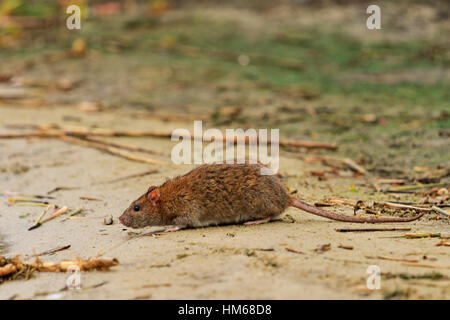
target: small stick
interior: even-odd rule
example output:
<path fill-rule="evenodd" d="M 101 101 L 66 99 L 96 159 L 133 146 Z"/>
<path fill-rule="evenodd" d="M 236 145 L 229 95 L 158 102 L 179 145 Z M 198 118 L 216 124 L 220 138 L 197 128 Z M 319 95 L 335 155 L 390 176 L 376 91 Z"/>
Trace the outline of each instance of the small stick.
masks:
<path fill-rule="evenodd" d="M 285 247 L 285 250 L 291 252 L 299 254 L 305 254 L 305 253 L 301 251 L 291 247 Z"/>
<path fill-rule="evenodd" d="M 52 190 L 47 192 L 47 194 L 51 194 L 59 191 L 65 190 L 69 190 L 80 189 L 77 187 L 57 187 L 53 189 Z"/>
<path fill-rule="evenodd" d="M 439 238 L 444 234 L 438 233 L 415 233 L 413 234 L 407 234 L 403 235 L 404 238 L 411 239 L 425 238 L 432 237 L 439 237 Z"/>
<path fill-rule="evenodd" d="M 29 228 L 28 231 L 30 231 L 37 228 L 42 224 L 41 220 L 45 215 L 45 214 L 49 212 L 50 209 L 55 208 L 55 205 L 51 204 L 53 205 L 48 205 L 47 207 L 40 216 L 39 216 L 34 225 Z"/>
<path fill-rule="evenodd" d="M 166 232 L 166 228 L 162 228 L 164 229 L 158 229 L 153 231 L 143 232 L 145 233 L 138 234 L 131 236 L 129 240 L 139 238 L 150 235 L 155 235 L 164 234 Z"/>
<path fill-rule="evenodd" d="M 78 198 L 82 200 L 93 201 L 103 201 L 100 199 L 94 198 L 85 196 L 81 196 Z"/>
<path fill-rule="evenodd" d="M 399 203 L 389 202 L 374 202 L 374 205 L 380 205 L 386 207 L 398 209 L 402 209 L 409 210 L 409 209 L 414 210 L 421 212 L 431 212 L 432 210 L 431 208 L 427 208 L 407 205 Z M 343 205 L 347 205 L 355 207 L 358 205 L 358 202 L 354 200 L 346 199 L 327 199 L 323 202 L 321 202 L 315 203 L 315 206 L 328 206 L 334 204 Z M 362 209 L 371 209 L 366 206 L 361 206 Z"/>
<path fill-rule="evenodd" d="M 399 201 L 395 201 L 391 200 L 390 203 L 400 204 L 409 205 L 420 205 L 420 203 L 409 202 Z"/>
<path fill-rule="evenodd" d="M 58 137 L 63 141 L 71 143 L 75 143 L 83 146 L 95 148 L 109 153 L 129 160 L 153 164 L 159 164 L 160 162 L 149 158 L 145 158 L 133 155 L 127 152 L 118 149 L 113 147 L 106 146 L 102 144 L 92 142 L 76 137 L 66 135 Z"/>
<path fill-rule="evenodd" d="M 57 137 L 61 135 L 61 134 L 62 133 L 58 132 L 42 131 L 44 132 L 19 133 L 1 134 L 0 135 L 0 139 L 8 139 L 27 138 L 46 138 Z"/>
<path fill-rule="evenodd" d="M 68 212 L 68 210 L 67 206 L 65 206 L 59 209 L 54 211 L 50 217 L 42 221 L 41 220 L 41 225 L 42 224 L 51 220 L 59 216 Z"/>
<path fill-rule="evenodd" d="M 38 203 L 48 205 L 49 203 L 48 201 L 36 200 L 31 199 L 15 198 L 9 198 L 8 201 L 10 203 L 18 203 L 16 202 L 25 203 Z"/>
<path fill-rule="evenodd" d="M 85 140 L 96 143 L 102 144 L 113 147 L 130 151 L 134 151 L 152 154 L 157 155 L 163 155 L 163 153 L 158 151 L 156 151 L 142 147 L 131 145 L 125 144 L 106 141 L 101 140 L 89 137 L 84 137 Z"/>
<path fill-rule="evenodd" d="M 402 186 L 393 188 L 389 188 L 386 192 L 394 193 L 399 192 L 413 192 L 413 191 L 427 188 L 438 187 L 442 187 L 448 185 L 445 183 L 433 183 L 429 184 L 422 184 L 414 185 Z"/>
<path fill-rule="evenodd" d="M 438 246 L 449 246 L 450 248 L 450 242 L 447 240 L 444 239 L 442 240 L 437 244 L 435 245 Z"/>
<path fill-rule="evenodd" d="M 113 180 L 102 182 L 101 183 L 101 184 L 112 183 L 121 181 L 134 178 L 140 177 L 148 175 L 159 172 L 159 170 L 157 169 L 153 169 L 144 172 L 131 175 L 126 176 L 121 178 L 118 178 Z"/>
<path fill-rule="evenodd" d="M 74 216 L 80 214 L 84 209 L 85 208 L 81 207 L 79 208 L 74 211 L 70 213 L 70 216 Z"/>
<path fill-rule="evenodd" d="M 377 180 L 378 183 L 383 184 L 405 184 L 405 180 L 403 179 L 387 179 L 381 178 Z"/>
<path fill-rule="evenodd" d="M 418 259 L 414 259 L 398 258 L 394 258 L 378 256 L 377 257 L 365 256 L 368 259 L 377 259 L 393 261 L 404 262 L 416 263 L 420 261 Z"/>
<path fill-rule="evenodd" d="M 365 174 L 366 172 L 366 170 L 362 167 L 355 163 L 352 159 L 347 158 L 342 161 L 344 163 L 352 169 L 357 172 L 361 174 Z"/>
<path fill-rule="evenodd" d="M 355 207 L 357 203 L 357 201 L 349 199 L 341 199 L 329 198 L 331 199 L 327 199 L 322 202 L 315 203 L 315 206 L 319 207 L 322 206 L 330 206 L 334 204 L 341 205 L 346 205 L 350 206 Z"/>
<path fill-rule="evenodd" d="M 20 193 L 19 192 L 5 191 L 3 194 L 7 196 L 12 196 L 10 197 L 16 196 L 20 196 L 26 198 L 43 199 L 55 199 L 55 197 L 43 195 L 32 195 Z"/>
<path fill-rule="evenodd" d="M 104 270 L 109 268 L 109 267 L 118 265 L 118 260 L 114 258 L 115 259 L 101 259 L 79 260 L 71 261 L 49 262 L 42 262 L 38 260 L 35 262 L 24 262 L 24 264 L 29 265 L 35 268 L 41 272 L 63 272 L 67 271 L 70 267 L 75 266 L 79 267 L 81 271 L 84 271 L 92 269 L 97 269 Z"/>
<path fill-rule="evenodd" d="M 83 260 L 79 259 L 74 261 L 46 262 L 43 262 L 38 258 L 36 256 L 36 261 L 23 262 L 19 260 L 13 261 L 0 268 L 0 277 L 11 274 L 16 272 L 21 273 L 25 271 L 27 266 L 35 269 L 41 272 L 65 272 L 73 266 L 77 266 L 82 271 L 94 269 L 101 270 L 106 270 L 111 267 L 118 265 L 119 261 L 116 259 L 95 259 Z"/>
<path fill-rule="evenodd" d="M 70 245 L 65 245 L 67 246 L 63 246 L 55 248 L 50 250 L 44 251 L 40 253 L 35 255 L 36 256 L 41 256 L 54 253 L 68 249 L 72 246 Z"/>
<path fill-rule="evenodd" d="M 449 213 L 446 211 L 436 206 L 432 206 L 432 208 L 431 209 L 438 213 L 439 213 L 447 217 L 450 217 L 450 213 Z"/>
<path fill-rule="evenodd" d="M 95 284 L 89 287 L 87 287 L 88 289 L 93 288 L 97 288 L 106 284 L 110 282 L 108 281 L 102 281 L 102 282 Z"/>
<path fill-rule="evenodd" d="M 91 289 L 100 287 L 110 282 L 108 281 L 103 281 L 101 282 L 90 286 L 84 287 L 83 286 L 83 290 Z M 58 291 L 67 291 L 69 288 L 66 286 L 65 286 Z"/>
<path fill-rule="evenodd" d="M 60 134 L 66 135 L 83 137 L 88 136 L 102 136 L 125 137 L 149 137 L 170 138 L 173 134 L 170 132 L 148 131 L 136 131 L 116 130 L 112 130 L 99 128 L 95 128 L 91 129 L 80 127 L 66 127 L 59 129 Z"/>
<path fill-rule="evenodd" d="M 397 209 L 409 210 L 409 209 L 421 212 L 428 212 L 426 213 L 433 211 L 431 208 L 426 208 L 413 206 L 395 203 L 387 202 L 383 203 L 374 203 L 374 205 L 381 205 L 385 207 Z"/>
<path fill-rule="evenodd" d="M 84 208 L 83 207 L 79 207 L 79 208 L 71 212 L 70 211 L 69 217 L 66 218 L 60 221 L 63 222 L 71 219 L 75 219 L 77 217 L 73 217 L 83 212 Z"/>
<path fill-rule="evenodd" d="M 318 253 L 321 253 L 331 250 L 331 243 L 326 244 L 322 245 L 321 245 L 317 247 L 317 248 L 313 250 Z"/>
<path fill-rule="evenodd" d="M 24 202 L 26 203 L 22 203 L 17 206 L 26 207 L 47 207 L 48 205 L 49 204 L 41 203 L 30 203 Z"/>
<path fill-rule="evenodd" d="M 340 248 L 348 250 L 353 250 L 354 247 L 353 246 L 345 245 L 339 245 L 338 248 Z"/>
<path fill-rule="evenodd" d="M 169 283 L 164 283 L 162 284 L 150 284 L 144 285 L 140 288 L 149 288 L 164 287 L 169 287 L 172 285 Z"/>
<path fill-rule="evenodd" d="M 402 265 L 414 267 L 432 268 L 446 269 L 450 269 L 450 266 L 432 265 L 422 264 L 406 263 Z"/>
<path fill-rule="evenodd" d="M 334 229 L 338 232 L 369 232 L 388 231 L 409 231 L 412 229 L 410 228 L 370 228 L 352 229 L 343 228 L 339 229 Z"/>

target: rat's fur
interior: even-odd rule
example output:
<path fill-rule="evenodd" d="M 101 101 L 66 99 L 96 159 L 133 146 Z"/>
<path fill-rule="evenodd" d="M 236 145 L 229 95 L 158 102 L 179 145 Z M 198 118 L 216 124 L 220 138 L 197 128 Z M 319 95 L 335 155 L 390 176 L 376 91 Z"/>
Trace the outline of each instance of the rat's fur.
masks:
<path fill-rule="evenodd" d="M 135 228 L 159 225 L 174 225 L 194 227 L 223 224 L 237 223 L 268 218 L 274 218 L 280 215 L 291 203 L 291 198 L 286 189 L 276 175 L 261 175 L 261 166 L 254 164 L 213 164 L 209 165 L 203 165 L 182 176 L 169 180 L 159 187 L 151 187 L 148 192 L 132 203 L 120 218 L 122 224 Z M 148 199 L 150 193 L 157 190 L 161 196 L 154 206 Z M 141 209 L 137 212 L 133 210 L 135 205 L 140 205 Z"/>
<path fill-rule="evenodd" d="M 136 228 L 148 226 L 155 226 L 170 225 L 180 227 L 199 227 L 204 226 L 269 220 L 277 218 L 287 207 L 293 206 L 313 214 L 339 221 L 360 223 L 405 222 L 412 221 L 420 218 L 423 214 L 410 218 L 361 217 L 341 215 L 311 206 L 290 196 L 287 189 L 276 175 L 261 175 L 262 166 L 258 164 L 249 164 L 217 164 L 203 165 L 182 176 L 169 180 L 159 187 L 152 186 L 145 194 L 131 204 L 129 208 L 120 216 L 120 221 L 126 226 Z M 135 206 L 139 206 L 139 210 L 135 211 Z"/>

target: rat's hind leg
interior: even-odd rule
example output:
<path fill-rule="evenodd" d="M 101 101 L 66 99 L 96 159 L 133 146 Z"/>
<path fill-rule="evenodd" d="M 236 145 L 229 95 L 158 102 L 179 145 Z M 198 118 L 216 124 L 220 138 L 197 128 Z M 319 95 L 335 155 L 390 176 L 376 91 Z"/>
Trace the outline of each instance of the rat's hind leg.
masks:
<path fill-rule="evenodd" d="M 244 225 L 254 225 L 261 224 L 269 222 L 272 218 L 266 218 L 264 219 L 249 221 L 246 222 L 242 224 Z"/>

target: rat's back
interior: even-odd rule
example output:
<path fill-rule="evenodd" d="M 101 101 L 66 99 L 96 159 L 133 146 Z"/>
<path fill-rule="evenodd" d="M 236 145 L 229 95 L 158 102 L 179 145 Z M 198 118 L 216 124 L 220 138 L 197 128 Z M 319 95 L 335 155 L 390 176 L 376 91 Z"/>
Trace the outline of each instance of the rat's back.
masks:
<path fill-rule="evenodd" d="M 167 219 L 167 224 L 194 226 L 192 227 L 244 222 L 278 217 L 290 204 L 291 199 L 286 189 L 276 175 L 262 175 L 260 171 L 263 167 L 258 164 L 215 164 L 203 165 L 182 176 L 169 180 L 160 187 L 161 208 Z"/>

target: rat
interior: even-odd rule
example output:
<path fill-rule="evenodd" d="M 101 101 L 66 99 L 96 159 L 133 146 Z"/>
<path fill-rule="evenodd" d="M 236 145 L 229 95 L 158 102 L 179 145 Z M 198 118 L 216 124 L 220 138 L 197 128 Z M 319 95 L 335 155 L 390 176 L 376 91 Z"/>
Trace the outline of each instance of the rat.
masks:
<path fill-rule="evenodd" d="M 361 223 L 376 223 L 409 222 L 420 218 L 423 214 L 408 218 L 360 217 L 343 215 L 327 211 L 310 205 L 291 196 L 287 189 L 276 175 L 265 175 L 261 174 L 263 166 L 259 164 L 234 164 L 207 164 L 199 166 L 186 174 L 167 181 L 159 186 L 151 186 L 146 193 L 133 202 L 119 218 L 120 222 L 127 227 L 138 228 L 149 226 L 169 226 L 165 231 L 175 231 L 188 227 L 204 227 L 213 225 L 236 224 L 252 225 L 276 220 L 288 207 L 292 206 L 312 214 L 339 221 Z"/>

